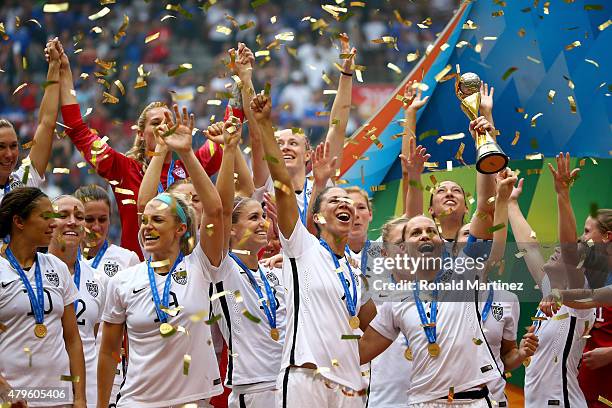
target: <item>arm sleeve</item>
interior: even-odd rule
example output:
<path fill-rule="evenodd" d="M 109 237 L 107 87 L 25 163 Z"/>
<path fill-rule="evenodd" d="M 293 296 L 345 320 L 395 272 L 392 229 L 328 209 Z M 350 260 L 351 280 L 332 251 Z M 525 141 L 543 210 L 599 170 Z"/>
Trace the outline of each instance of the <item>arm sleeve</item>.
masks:
<path fill-rule="evenodd" d="M 517 337 L 518 324 L 520 315 L 520 305 L 517 297 L 509 303 L 511 308 L 509 318 L 505 321 L 502 336 L 502 338 L 506 340 L 515 341 Z"/>
<path fill-rule="evenodd" d="M 205 140 L 207 141 L 194 153 L 200 162 L 206 173 L 210 176 L 216 173 L 220 168 L 223 155 L 223 151 L 220 145 L 214 143 L 209 140 Z"/>
<path fill-rule="evenodd" d="M 130 259 L 128 263 L 128 267 L 130 267 L 140 263 L 140 260 L 138 256 L 135 252 L 131 251 L 130 252 Z"/>
<path fill-rule="evenodd" d="M 282 248 L 287 256 L 291 258 L 297 258 L 304 254 L 309 249 L 314 246 L 319 245 L 318 239 L 308 232 L 308 231 L 298 217 L 291 236 L 287 239 L 279 230 L 279 236 Z"/>
<path fill-rule="evenodd" d="M 390 302 L 386 302 L 381 305 L 377 305 L 377 314 L 370 324 L 370 326 L 380 334 L 391 341 L 394 341 L 400 333 L 399 327 L 395 324 L 393 316 L 392 306 Z"/>
<path fill-rule="evenodd" d="M 213 266 L 208 258 L 199 244 L 195 246 L 195 247 L 192 253 L 186 258 L 186 262 L 193 263 L 196 270 L 201 270 L 206 280 L 215 283 L 224 280 L 231 269 L 232 259 L 226 254 L 218 267 Z M 189 269 L 188 273 L 193 269 Z"/>
<path fill-rule="evenodd" d="M 123 324 L 126 319 L 126 307 L 122 297 L 120 283 L 119 279 L 114 278 L 109 280 L 104 310 L 102 317 L 102 321 L 115 324 Z"/>
<path fill-rule="evenodd" d="M 78 103 L 76 104 L 63 106 L 61 109 L 64 122 L 67 127 L 66 132 L 75 146 L 81 153 L 88 163 L 95 168 L 98 174 L 108 180 L 121 180 L 126 169 L 132 165 L 132 160 L 115 150 L 105 143 L 100 146 L 94 146 L 94 143 L 101 140 L 99 136 L 93 133 L 83 121 Z M 92 155 L 92 149 L 96 154 Z"/>
<path fill-rule="evenodd" d="M 256 188 L 253 193 L 252 198 L 258 201 L 259 202 L 263 202 L 263 196 L 265 192 L 267 192 L 272 195 L 274 195 L 274 187 L 272 179 L 269 175 L 265 183 L 260 187 Z"/>

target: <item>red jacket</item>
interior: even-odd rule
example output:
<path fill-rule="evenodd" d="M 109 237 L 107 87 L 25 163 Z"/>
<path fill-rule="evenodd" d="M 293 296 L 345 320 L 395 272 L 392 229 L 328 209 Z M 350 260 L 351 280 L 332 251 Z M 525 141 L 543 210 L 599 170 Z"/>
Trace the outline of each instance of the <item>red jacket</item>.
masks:
<path fill-rule="evenodd" d="M 109 181 L 117 181 L 111 184 L 117 204 L 122 226 L 121 246 L 137 253 L 142 260 L 142 254 L 138 239 L 138 233 L 139 227 L 136 203 L 138 199 L 138 192 L 144 175 L 141 163 L 118 152 L 108 145 L 93 147 L 94 142 L 101 139 L 98 135 L 94 134 L 83 121 L 78 103 L 61 107 L 64 124 L 68 127 L 66 132 L 76 147 L 91 166 L 95 168 L 99 175 Z M 210 176 L 219 170 L 222 158 L 222 150 L 220 146 L 207 140 L 205 144 L 195 152 L 197 158 Z M 186 171 L 180 160 L 175 160 L 174 179 L 182 179 L 187 177 Z M 164 163 L 160 180 L 165 189 L 169 163 Z M 97 154 L 92 163 L 92 150 Z M 130 190 L 133 195 L 121 190 Z"/>

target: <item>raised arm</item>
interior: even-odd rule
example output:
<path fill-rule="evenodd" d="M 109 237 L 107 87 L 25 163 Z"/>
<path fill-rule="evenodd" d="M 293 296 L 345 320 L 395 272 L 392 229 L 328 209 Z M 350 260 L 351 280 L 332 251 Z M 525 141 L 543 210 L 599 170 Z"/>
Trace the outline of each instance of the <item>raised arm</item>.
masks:
<path fill-rule="evenodd" d="M 235 160 L 239 137 L 239 132 L 229 133 L 225 128 L 225 124 L 221 122 L 208 126 L 207 135 L 216 137 L 220 135 L 224 140 L 225 148 L 220 170 L 216 182 L 216 187 L 220 196 L 223 208 L 224 244 L 223 249 L 225 255 L 229 249 L 230 238 L 232 223 L 231 219 L 233 211 L 234 203 L 235 190 L 233 173 Z"/>
<path fill-rule="evenodd" d="M 237 176 L 237 184 L 236 186 L 237 194 L 244 197 L 251 197 L 255 191 L 255 187 L 252 174 L 240 149 L 237 149 L 234 162 L 234 169 Z"/>
<path fill-rule="evenodd" d="M 514 237 L 518 248 L 523 254 L 523 258 L 534 281 L 540 286 L 545 273 L 543 272 L 544 260 L 540 251 L 540 246 L 533 233 L 532 229 L 523 215 L 518 203 L 518 199 L 522 191 L 523 183 L 524 179 L 520 179 L 517 186 L 513 188 L 508 204 L 508 214 Z"/>
<path fill-rule="evenodd" d="M 139 213 L 143 211 L 147 203 L 158 194 L 158 188 L 164 162 L 166 156 L 168 151 L 167 146 L 158 140 L 154 154 L 146 170 L 139 189 L 137 205 Z"/>
<path fill-rule="evenodd" d="M 416 148 L 416 121 L 417 111 L 423 107 L 427 101 L 429 97 L 422 98 L 422 89 L 415 90 L 415 81 L 409 81 L 404 90 L 404 101 L 405 115 L 403 127 L 402 145 L 400 157 L 402 161 L 402 181 L 404 205 L 404 212 L 408 218 L 423 214 L 423 188 L 421 184 L 421 175 L 423 171 L 425 162 L 429 159 L 430 155 L 426 155 L 426 149 L 420 145 Z"/>
<path fill-rule="evenodd" d="M 76 318 L 74 304 L 65 305 L 61 321 L 65 346 L 69 359 L 70 376 L 75 380 L 72 384 L 74 395 L 74 407 L 82 408 L 86 408 L 86 381 L 85 362 L 82 343 L 79 333 Z"/>
<path fill-rule="evenodd" d="M 359 344 L 360 364 L 364 364 L 369 362 L 387 349 L 393 342 L 379 333 L 369 325 L 363 335 L 359 340 Z"/>
<path fill-rule="evenodd" d="M 330 157 L 342 158 L 342 153 L 350 111 L 352 87 L 353 63 L 357 49 L 350 47 L 348 37 L 344 32 L 340 36 L 341 47 L 343 60 L 337 92 L 331 109 L 329 127 L 326 139 L 330 147 Z M 340 167 L 342 159 L 336 160 L 334 171 Z"/>
<path fill-rule="evenodd" d="M 477 207 L 471 222 L 470 229 L 470 234 L 477 238 L 484 239 L 491 239 L 492 235 L 490 230 L 493 225 L 493 216 L 495 209 L 495 202 L 490 198 L 494 198 L 496 193 L 495 174 L 483 174 L 476 171 L 477 177 L 476 183 L 477 203 Z M 492 136 L 496 132 L 492 125 L 484 116 L 481 116 L 470 122 L 469 129 L 472 136 L 475 140 L 479 131 L 488 131 Z"/>
<path fill-rule="evenodd" d="M 495 208 L 493 226 L 493 239 L 491 251 L 488 261 L 493 264 L 497 263 L 502 260 L 504 255 L 506 246 L 508 229 L 508 205 L 512 191 L 517 179 L 514 173 L 510 168 L 506 168 L 497 174 L 496 179 L 496 187 Z"/>
<path fill-rule="evenodd" d="M 104 322 L 103 326 L 101 344 L 98 358 L 97 377 L 97 407 L 108 407 L 113 385 L 117 364 L 117 360 L 120 355 L 121 343 L 123 335 L 123 324 L 117 324 Z"/>
<path fill-rule="evenodd" d="M 313 212 L 314 204 L 318 196 L 326 187 L 328 181 L 332 177 L 335 170 L 335 164 L 337 160 L 337 157 L 330 157 L 330 147 L 329 142 L 324 142 L 317 146 L 312 157 L 314 182 L 310 200 L 309 201 L 306 219 L 306 226 L 310 233 L 317 236 L 317 232 L 313 217 Z"/>
<path fill-rule="evenodd" d="M 192 133 L 195 120 L 193 114 L 189 116 L 185 107 L 180 114 L 176 103 L 173 107 L 176 120 L 176 125 L 167 111 L 165 121 L 166 133 L 171 133 L 162 140 L 167 146 L 178 154 L 191 178 L 193 186 L 202 202 L 207 203 L 203 206 L 202 217 L 200 224 L 200 239 L 199 244 L 213 266 L 218 266 L 221 262 L 223 250 L 223 239 L 224 235 L 222 215 L 222 204 L 218 192 L 195 155 L 192 146 Z"/>
<path fill-rule="evenodd" d="M 257 95 L 251 103 L 251 110 L 253 111 L 256 123 L 259 127 L 262 137 L 264 152 L 274 184 L 276 200 L 278 212 L 278 223 L 281 233 L 286 237 L 290 237 L 299 219 L 297 203 L 290 176 L 287 169 L 277 142 L 274 137 L 274 133 L 270 117 L 271 111 L 271 102 L 268 96 L 264 95 Z"/>
<path fill-rule="evenodd" d="M 59 83 L 60 75 L 60 52 L 57 37 L 47 43 L 45 50 L 49 65 L 48 69 L 46 86 L 39 110 L 38 123 L 29 155 L 32 165 L 41 177 L 44 177 L 45 171 L 51 154 L 53 135 L 56 124 L 59 106 L 59 99 L 60 87 Z"/>

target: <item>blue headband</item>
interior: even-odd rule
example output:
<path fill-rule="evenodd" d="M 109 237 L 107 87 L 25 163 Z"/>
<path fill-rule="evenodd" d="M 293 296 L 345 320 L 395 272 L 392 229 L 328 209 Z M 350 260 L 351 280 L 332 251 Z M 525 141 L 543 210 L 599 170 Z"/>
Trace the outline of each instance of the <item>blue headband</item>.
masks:
<path fill-rule="evenodd" d="M 183 209 L 180 204 L 176 201 L 174 197 L 167 193 L 163 193 L 158 195 L 153 199 L 163 202 L 169 206 L 173 206 L 173 202 L 176 202 L 175 208 L 176 208 L 176 212 L 178 216 L 182 223 L 187 225 L 187 217 L 184 210 Z"/>

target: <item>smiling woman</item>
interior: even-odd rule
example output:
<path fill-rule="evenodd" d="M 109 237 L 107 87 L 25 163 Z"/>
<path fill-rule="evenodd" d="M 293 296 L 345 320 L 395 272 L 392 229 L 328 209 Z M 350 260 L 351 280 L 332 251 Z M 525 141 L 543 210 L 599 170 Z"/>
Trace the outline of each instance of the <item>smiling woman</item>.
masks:
<path fill-rule="evenodd" d="M 72 379 L 74 397 L 70 391 L 59 400 L 47 401 L 52 405 L 74 403 L 74 407 L 85 408 L 85 389 L 86 379 L 82 345 L 77 326 L 74 303 L 78 298 L 78 293 L 65 264 L 53 254 L 37 253 L 37 248 L 48 246 L 54 233 L 57 215 L 46 195 L 36 188 L 22 187 L 8 193 L 0 206 L 0 239 L 10 235 L 10 243 L 4 247 L 0 263 L 0 320 L 7 328 L 0 337 L 0 370 L 9 384 L 15 388 L 33 387 L 41 389 L 55 388 L 65 390 L 66 384 L 59 379 L 65 377 Z M 24 349 L 30 357 L 24 359 Z"/>

